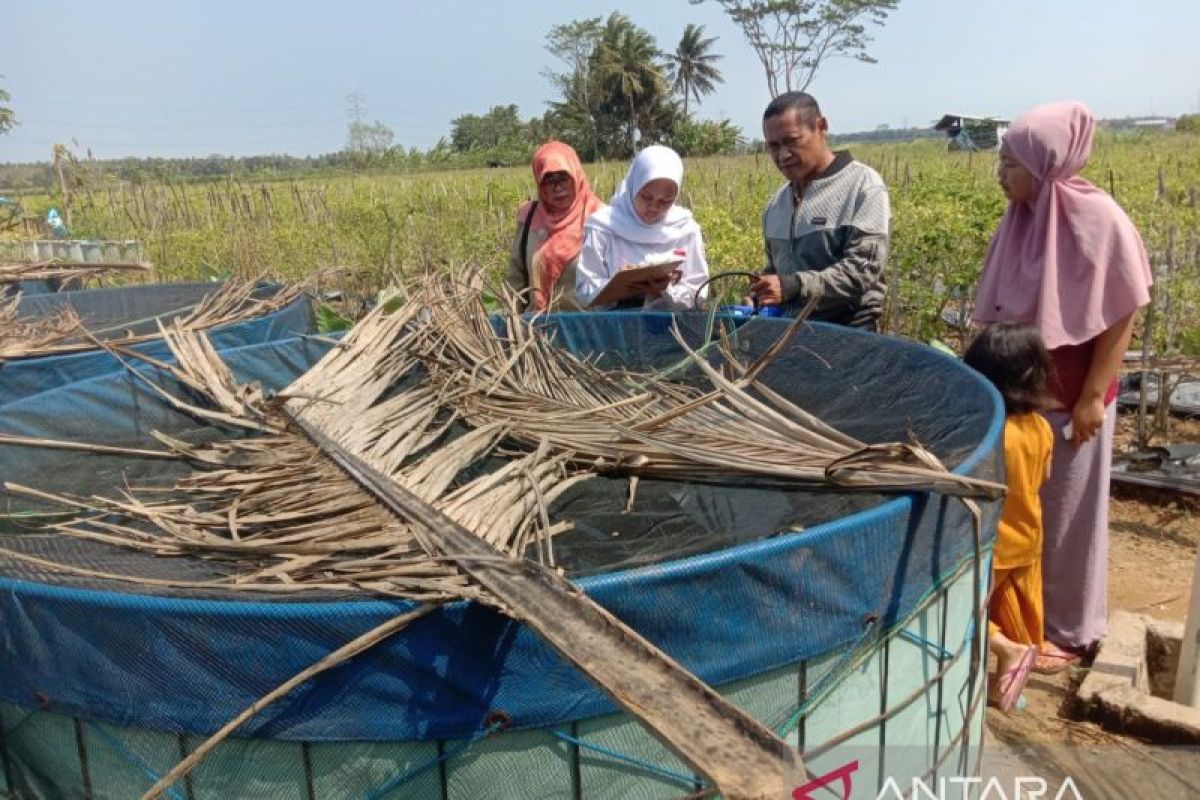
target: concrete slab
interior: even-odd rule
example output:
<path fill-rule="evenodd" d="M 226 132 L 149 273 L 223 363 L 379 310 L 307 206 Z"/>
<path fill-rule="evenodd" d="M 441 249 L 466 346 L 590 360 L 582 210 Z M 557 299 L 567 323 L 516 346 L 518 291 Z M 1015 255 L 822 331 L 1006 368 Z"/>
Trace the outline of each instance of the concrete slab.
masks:
<path fill-rule="evenodd" d="M 1154 621 L 1144 615 L 1118 611 L 1110 619 L 1109 634 L 1103 641 L 1094 663 L 1078 687 L 1075 696 L 1076 710 L 1082 715 L 1096 720 L 1106 727 L 1140 736 L 1158 744 L 1187 745 L 1200 745 L 1200 710 L 1151 695 L 1151 670 L 1147 655 L 1148 631 Z M 1163 632 L 1160 627 L 1156 633 L 1161 637 Z M 1158 658 L 1164 649 L 1159 647 Z"/>

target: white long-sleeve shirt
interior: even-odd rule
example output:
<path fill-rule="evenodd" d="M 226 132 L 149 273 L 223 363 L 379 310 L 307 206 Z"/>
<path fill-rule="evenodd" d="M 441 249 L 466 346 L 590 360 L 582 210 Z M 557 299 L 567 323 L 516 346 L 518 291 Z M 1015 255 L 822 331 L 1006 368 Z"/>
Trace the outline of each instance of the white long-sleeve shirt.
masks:
<path fill-rule="evenodd" d="M 697 295 L 697 291 L 709 276 L 703 240 L 699 231 L 675 248 L 662 250 L 660 245 L 646 245 L 626 240 L 609 231 L 590 226 L 586 230 L 576 274 L 576 295 L 579 302 L 587 308 L 612 277 L 625 266 L 641 264 L 654 257 L 671 255 L 677 248 L 684 251 L 684 262 L 680 267 L 682 274 L 678 282 L 669 285 L 662 295 L 656 298 L 646 298 L 643 308 L 650 310 L 687 310 L 701 308 L 707 295 L 707 286 Z M 610 304 L 602 307 L 590 306 L 594 310 L 603 310 L 614 306 Z"/>

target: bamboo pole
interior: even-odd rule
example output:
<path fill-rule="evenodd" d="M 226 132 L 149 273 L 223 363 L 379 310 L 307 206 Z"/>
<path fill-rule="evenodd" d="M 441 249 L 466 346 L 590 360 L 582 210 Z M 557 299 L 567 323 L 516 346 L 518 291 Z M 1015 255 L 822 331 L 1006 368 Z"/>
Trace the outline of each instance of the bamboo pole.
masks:
<path fill-rule="evenodd" d="M 1200 552 L 1198 550 L 1193 575 L 1190 599 L 1178 665 L 1174 690 L 1174 701 L 1200 710 Z"/>

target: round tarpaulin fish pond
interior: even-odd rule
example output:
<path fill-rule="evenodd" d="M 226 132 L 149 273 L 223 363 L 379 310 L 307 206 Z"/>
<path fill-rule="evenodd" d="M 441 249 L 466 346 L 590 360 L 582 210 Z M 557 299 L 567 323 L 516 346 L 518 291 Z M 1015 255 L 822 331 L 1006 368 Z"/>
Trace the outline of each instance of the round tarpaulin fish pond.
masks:
<path fill-rule="evenodd" d="M 906 787 L 914 776 L 976 774 L 982 728 L 982 610 L 997 503 L 983 503 L 982 555 L 975 545 L 971 515 L 960 500 L 923 493 L 892 495 L 763 486 L 749 480 L 695 483 L 643 480 L 629 512 L 627 480 L 597 477 L 560 498 L 551 512 L 576 524 L 555 543 L 557 561 L 587 594 L 799 749 L 815 783 L 850 781 L 852 797 L 874 797 L 889 776 Z M 678 797 L 701 788 L 698 777 L 525 627 L 472 603 L 452 603 L 426 616 L 393 638 L 303 685 L 224 741 L 170 796 L 291 798 Z M 0 656 L 0 787 L 28 797 L 127 797 L 143 791 L 202 739 L 284 680 L 411 603 L 301 595 L 276 602 L 217 590 L 157 592 L 152 587 L 58 573 L 0 557 L 0 611 L 6 640 Z M 954 360 L 909 342 L 814 323 L 765 369 L 764 385 L 867 443 L 917 438 L 957 473 L 995 480 L 1001 473 L 1002 408 L 993 388 Z M 0 406 L 0 433 L 148 446 L 152 429 L 180 437 L 206 435 L 194 419 L 173 410 L 141 382 L 117 372 Z M 680 361 L 669 315 L 613 313 L 551 317 L 558 343 L 607 365 L 653 370 Z M 128 483 L 171 482 L 176 465 L 118 457 L 0 447 L 0 475 L 49 491 L 97 494 Z M 0 545 L 106 572 L 204 578 L 212 571 L 201 559 L 160 559 L 10 525 Z M 333 345 L 325 341 L 296 339 L 223 351 L 222 357 L 240 379 L 282 389 Z M 756 319 L 739 327 L 735 344 L 749 359 L 767 350 L 787 323 Z M 693 347 L 703 341 L 703 320 L 684 316 L 679 323 Z M 24 497 L 11 499 L 13 513 L 40 510 Z"/>
<path fill-rule="evenodd" d="M 51 319 L 68 311 L 98 340 L 107 341 L 156 335 L 160 324 L 188 318 L 227 285 L 210 283 L 153 284 L 22 296 L 17 309 L 20 318 L 27 320 Z M 315 320 L 309 299 L 279 285 L 263 284 L 253 288 L 241 302 L 214 317 L 218 322 L 209 332 L 214 346 L 219 350 L 286 338 L 315 331 Z M 58 345 L 71 351 L 57 354 L 0 361 L 0 405 L 93 376 L 122 370 L 121 362 L 85 338 L 77 338 Z M 156 359 L 169 358 L 169 350 L 159 338 L 153 338 L 130 345 L 135 351 Z"/>

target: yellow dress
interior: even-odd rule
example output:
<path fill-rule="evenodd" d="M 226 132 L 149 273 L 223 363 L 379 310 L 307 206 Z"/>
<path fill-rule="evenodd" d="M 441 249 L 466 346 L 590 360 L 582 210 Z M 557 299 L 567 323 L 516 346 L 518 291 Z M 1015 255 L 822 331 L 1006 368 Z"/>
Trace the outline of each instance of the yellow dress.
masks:
<path fill-rule="evenodd" d="M 1004 441 L 1008 491 L 999 524 L 993 559 L 993 587 L 989 610 L 989 633 L 999 631 L 1016 643 L 1041 645 L 1043 638 L 1044 605 L 1042 587 L 1041 554 L 1043 538 L 1042 513 L 1039 490 L 1049 473 L 1051 453 L 1053 449 L 1053 432 L 1048 422 L 1038 413 L 1009 415 L 1005 422 Z"/>

